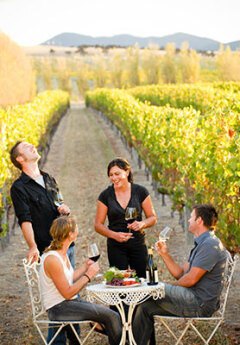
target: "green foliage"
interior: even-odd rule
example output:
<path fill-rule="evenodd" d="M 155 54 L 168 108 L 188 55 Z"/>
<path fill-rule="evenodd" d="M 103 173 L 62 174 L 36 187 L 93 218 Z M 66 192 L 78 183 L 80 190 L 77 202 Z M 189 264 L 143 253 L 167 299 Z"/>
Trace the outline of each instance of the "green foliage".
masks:
<path fill-rule="evenodd" d="M 171 85 L 140 87 L 126 91 L 120 90 L 98 89 L 86 94 L 86 104 L 103 112 L 121 131 L 130 145 L 136 148 L 140 156 L 151 169 L 154 177 L 170 195 L 177 208 L 184 203 L 190 208 L 196 203 L 206 203 L 211 202 L 216 205 L 220 215 L 218 231 L 230 251 L 234 252 L 239 249 L 240 241 L 240 206 L 239 183 L 240 171 L 240 130 L 239 117 L 240 109 L 239 84 L 233 83 L 211 85 L 181 85 L 175 86 Z M 147 103 L 142 103 L 146 100 L 162 106 L 151 106 Z M 179 109 L 171 107 L 168 104 L 178 106 Z M 133 95 L 139 99 L 133 98 Z"/>
<path fill-rule="evenodd" d="M 48 138 L 49 134 L 60 118 L 65 112 L 69 106 L 69 95 L 65 92 L 59 90 L 57 91 L 47 91 L 40 94 L 32 100 L 32 102 L 21 105 L 9 107 L 5 110 L 0 107 L 0 132 L 1 136 L 0 155 L 0 189 L 7 181 L 7 187 L 9 186 L 16 175 L 16 169 L 10 161 L 9 151 L 14 144 L 19 140 L 27 141 L 37 146 L 40 144 L 44 147 Z M 0 200 L 2 199 L 2 195 L 0 193 Z"/>

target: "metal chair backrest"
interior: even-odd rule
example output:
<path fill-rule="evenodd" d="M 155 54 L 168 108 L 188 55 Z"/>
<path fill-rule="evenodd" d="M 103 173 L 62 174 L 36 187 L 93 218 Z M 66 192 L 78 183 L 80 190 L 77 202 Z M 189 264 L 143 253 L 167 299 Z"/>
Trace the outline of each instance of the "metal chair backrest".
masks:
<path fill-rule="evenodd" d="M 32 263 L 27 261 L 27 259 L 23 259 L 23 263 L 27 280 L 31 302 L 33 318 L 33 320 L 36 320 L 40 316 L 45 313 L 45 311 L 42 303 L 41 296 L 39 278 L 39 277 L 40 258 L 38 262 L 36 262 Z"/>
<path fill-rule="evenodd" d="M 233 259 L 229 252 L 227 252 L 228 254 L 226 265 L 224 273 L 223 282 L 223 287 L 220 298 L 220 306 L 218 310 L 214 315 L 215 316 L 224 317 L 225 310 L 230 288 L 232 281 L 232 279 L 236 263 L 238 259 L 238 258 L 237 254 Z"/>

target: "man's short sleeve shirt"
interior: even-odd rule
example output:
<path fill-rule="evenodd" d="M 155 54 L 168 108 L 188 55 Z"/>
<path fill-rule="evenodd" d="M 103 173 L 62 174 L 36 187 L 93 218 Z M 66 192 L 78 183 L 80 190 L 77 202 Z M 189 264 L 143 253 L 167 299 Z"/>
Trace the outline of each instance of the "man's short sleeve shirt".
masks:
<path fill-rule="evenodd" d="M 125 219 L 125 213 L 126 209 L 122 208 L 118 201 L 117 201 L 113 185 L 111 185 L 100 194 L 98 200 L 102 202 L 108 209 L 107 213 L 108 217 L 109 224 L 108 226 L 111 230 L 119 232 L 128 232 L 127 223 Z M 146 198 L 149 194 L 148 190 L 144 187 L 140 185 L 132 183 L 131 186 L 131 196 L 129 202 L 127 206 L 130 207 L 136 207 L 138 214 L 137 220 L 140 221 L 142 220 L 142 203 Z"/>
<path fill-rule="evenodd" d="M 213 231 L 207 231 L 195 239 L 195 247 L 192 251 L 188 260 L 189 264 L 188 272 L 192 267 L 198 267 L 203 269 L 207 271 L 199 281 L 194 286 L 190 288 L 197 297 L 202 301 L 215 301 L 218 299 L 222 289 L 223 275 L 225 267 L 226 262 L 227 254 L 226 250 L 219 239 L 215 235 Z"/>

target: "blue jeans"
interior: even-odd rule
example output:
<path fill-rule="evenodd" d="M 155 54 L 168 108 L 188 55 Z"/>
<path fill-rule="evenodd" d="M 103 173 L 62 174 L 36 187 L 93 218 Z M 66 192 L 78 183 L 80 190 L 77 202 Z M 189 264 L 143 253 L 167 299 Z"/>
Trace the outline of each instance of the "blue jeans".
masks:
<path fill-rule="evenodd" d="M 66 300 L 54 306 L 48 310 L 48 316 L 50 320 L 78 321 L 91 320 L 100 323 L 104 325 L 109 339 L 109 344 L 114 345 L 119 345 L 120 340 L 122 331 L 120 318 L 118 313 L 113 311 L 110 309 L 101 305 L 93 303 L 83 300 L 79 297 L 73 300 Z"/>
<path fill-rule="evenodd" d="M 156 300 L 150 299 L 144 302 L 137 307 L 133 323 L 133 333 L 135 340 L 138 345 L 147 345 L 152 333 L 154 330 L 154 322 L 153 315 L 173 316 L 192 317 L 205 316 L 203 310 L 199 301 L 189 288 L 165 284 L 165 298 Z"/>
<path fill-rule="evenodd" d="M 74 270 L 75 268 L 75 246 L 71 246 L 71 248 L 70 246 L 67 252 L 68 257 L 73 268 Z"/>
<path fill-rule="evenodd" d="M 67 334 L 67 338 L 72 341 L 73 344 L 74 342 L 78 345 L 78 341 L 76 341 L 76 338 L 72 330 L 69 326 L 66 326 L 57 336 L 54 340 L 52 344 L 53 345 L 66 345 L 66 332 Z M 75 269 L 75 246 L 70 246 L 67 252 L 67 254 L 73 268 Z M 57 330 L 59 328 L 55 327 L 49 327 L 48 333 L 47 342 L 51 342 L 50 341 Z M 78 325 L 74 325 L 75 328 L 78 334 L 80 334 L 80 326 Z"/>

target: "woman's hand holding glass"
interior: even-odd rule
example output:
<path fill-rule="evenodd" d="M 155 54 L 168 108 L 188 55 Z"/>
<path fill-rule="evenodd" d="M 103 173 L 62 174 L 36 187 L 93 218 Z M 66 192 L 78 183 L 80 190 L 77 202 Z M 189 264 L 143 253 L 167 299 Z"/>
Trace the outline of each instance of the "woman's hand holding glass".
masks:
<path fill-rule="evenodd" d="M 89 261 L 86 261 L 86 263 L 90 263 L 89 268 L 91 268 L 93 264 L 93 262 L 96 263 L 100 257 L 100 253 L 98 247 L 96 243 L 91 243 L 88 247 L 88 255 Z M 99 264 L 98 267 L 98 272 L 93 276 L 98 277 L 102 276 L 102 274 L 101 273 L 97 274 L 99 271 Z M 93 267 L 95 267 L 94 265 Z"/>
<path fill-rule="evenodd" d="M 137 221 L 138 213 L 137 208 L 135 207 L 127 207 L 126 209 L 125 216 L 125 220 L 128 222 L 127 227 L 129 230 L 138 231 L 142 230 L 144 226 L 145 225 L 143 221 Z"/>
<path fill-rule="evenodd" d="M 89 259 L 90 262 L 88 262 L 89 265 L 87 270 L 86 273 L 90 278 L 91 279 L 98 275 L 100 269 L 99 267 L 99 263 L 97 262 L 95 262 Z M 90 263 L 91 262 L 93 263 Z"/>

